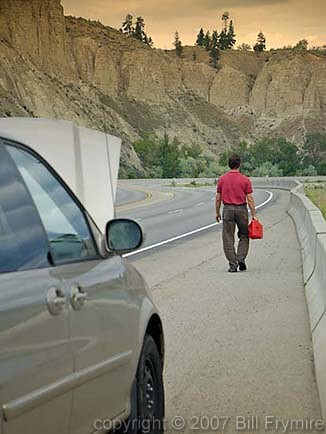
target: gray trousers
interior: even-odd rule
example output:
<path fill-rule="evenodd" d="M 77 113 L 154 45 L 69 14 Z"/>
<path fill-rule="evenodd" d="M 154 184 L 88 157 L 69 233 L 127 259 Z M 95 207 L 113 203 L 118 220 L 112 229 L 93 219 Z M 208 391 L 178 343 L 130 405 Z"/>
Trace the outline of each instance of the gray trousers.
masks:
<path fill-rule="evenodd" d="M 246 259 L 249 249 L 248 217 L 248 212 L 247 205 L 224 205 L 223 212 L 223 246 L 225 255 L 231 268 L 236 268 L 238 262 L 242 262 Z M 239 242 L 237 252 L 235 250 L 235 228 L 237 225 Z"/>

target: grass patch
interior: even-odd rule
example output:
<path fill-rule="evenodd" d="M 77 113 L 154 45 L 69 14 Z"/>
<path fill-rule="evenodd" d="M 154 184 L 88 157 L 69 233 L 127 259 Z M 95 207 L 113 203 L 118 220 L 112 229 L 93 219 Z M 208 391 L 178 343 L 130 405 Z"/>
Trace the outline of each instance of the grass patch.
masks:
<path fill-rule="evenodd" d="M 323 185 L 317 185 L 305 187 L 305 190 L 306 194 L 309 198 L 321 211 L 325 219 L 326 217 L 326 186 L 325 184 Z"/>

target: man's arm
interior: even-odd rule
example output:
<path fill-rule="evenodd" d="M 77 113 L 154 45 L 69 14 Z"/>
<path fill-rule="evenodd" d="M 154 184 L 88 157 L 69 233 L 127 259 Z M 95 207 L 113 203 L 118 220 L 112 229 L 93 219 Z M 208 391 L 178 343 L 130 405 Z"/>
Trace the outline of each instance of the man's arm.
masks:
<path fill-rule="evenodd" d="M 218 193 L 216 195 L 216 221 L 219 222 L 221 221 L 220 206 L 221 208 L 221 195 L 222 194 Z"/>
<path fill-rule="evenodd" d="M 247 199 L 248 203 L 251 213 L 253 219 L 257 219 L 256 210 L 256 206 L 255 201 L 252 194 L 251 193 L 247 195 Z"/>

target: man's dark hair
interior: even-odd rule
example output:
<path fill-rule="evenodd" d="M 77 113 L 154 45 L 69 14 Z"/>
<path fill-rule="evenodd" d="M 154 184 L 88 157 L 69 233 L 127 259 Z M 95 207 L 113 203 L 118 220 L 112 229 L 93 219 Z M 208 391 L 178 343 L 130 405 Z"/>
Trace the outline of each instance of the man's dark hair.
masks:
<path fill-rule="evenodd" d="M 229 161 L 229 166 L 231 170 L 234 169 L 239 169 L 241 164 L 241 157 L 238 155 L 234 154 L 230 156 Z"/>

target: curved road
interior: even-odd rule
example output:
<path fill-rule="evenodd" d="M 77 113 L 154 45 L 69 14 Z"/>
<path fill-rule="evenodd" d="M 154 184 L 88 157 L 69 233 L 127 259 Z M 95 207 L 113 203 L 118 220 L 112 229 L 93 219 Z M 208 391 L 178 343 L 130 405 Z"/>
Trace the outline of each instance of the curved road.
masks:
<path fill-rule="evenodd" d="M 136 190 L 130 190 L 122 188 L 118 188 L 117 192 L 116 201 L 116 205 L 119 206 L 146 199 L 147 196 L 145 192 Z"/>
<path fill-rule="evenodd" d="M 117 217 L 125 217 L 133 219 L 140 223 L 145 233 L 145 239 L 142 249 L 147 249 L 151 246 L 162 243 L 171 242 L 186 234 L 192 235 L 192 232 L 213 224 L 215 223 L 215 186 L 202 188 L 169 188 L 161 187 L 159 191 L 172 191 L 176 195 L 173 199 L 160 202 L 161 203 L 146 206 L 136 207 L 128 211 L 117 212 Z M 268 191 L 256 190 L 254 194 L 257 206 L 264 204 L 271 195 Z M 129 190 L 124 185 L 124 199 L 125 203 L 134 200 L 134 190 L 130 192 L 130 197 L 127 192 Z M 150 192 L 153 187 L 149 181 L 146 187 Z M 133 189 L 137 187 L 133 182 Z M 157 183 L 154 188 L 158 190 Z"/>

